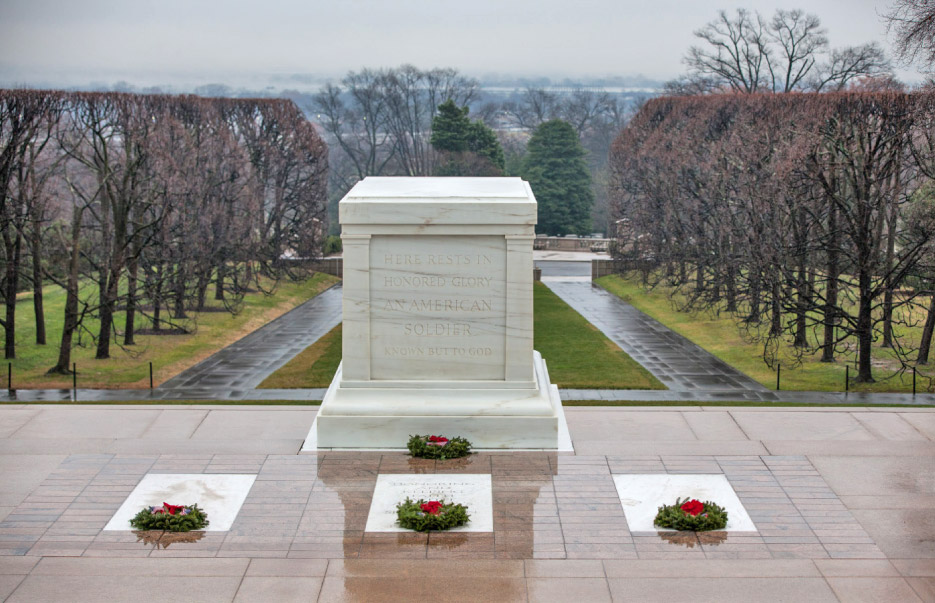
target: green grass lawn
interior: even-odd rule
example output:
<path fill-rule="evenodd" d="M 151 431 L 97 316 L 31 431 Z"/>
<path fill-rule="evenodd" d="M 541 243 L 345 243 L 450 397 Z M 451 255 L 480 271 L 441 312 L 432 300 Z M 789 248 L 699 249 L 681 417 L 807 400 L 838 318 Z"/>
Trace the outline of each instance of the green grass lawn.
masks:
<path fill-rule="evenodd" d="M 257 388 L 281 389 L 302 388 L 327 388 L 330 384 L 341 361 L 342 355 L 342 325 L 340 324 L 333 329 L 313 344 L 309 346 L 286 364 L 263 381 Z"/>
<path fill-rule="evenodd" d="M 190 335 L 136 335 L 137 344 L 125 350 L 112 342 L 110 359 L 96 360 L 94 343 L 86 333 L 82 337 L 84 346 L 73 349 L 71 358 L 77 365 L 79 388 L 149 388 L 149 362 L 153 362 L 155 386 L 161 383 L 321 292 L 340 280 L 331 275 L 318 273 L 304 282 L 282 282 L 270 297 L 258 292 L 247 295 L 241 311 L 235 316 L 225 312 L 189 313 L 194 317 L 197 327 Z M 13 361 L 13 387 L 18 388 L 72 388 L 71 376 L 47 375 L 46 371 L 56 363 L 60 341 L 65 299 L 64 290 L 50 285 L 43 290 L 48 345 L 35 345 L 35 321 L 31 293 L 21 294 L 17 304 L 17 333 L 16 346 L 17 358 Z M 115 315 L 116 328 L 122 333 L 125 317 L 123 311 Z M 99 325 L 95 319 L 86 319 L 86 327 L 95 334 Z M 138 315 L 137 329 L 150 328 L 150 322 Z M 209 306 L 220 303 L 210 298 Z"/>
<path fill-rule="evenodd" d="M 765 364 L 761 344 L 749 342 L 742 337 L 735 321 L 727 314 L 716 316 L 710 313 L 694 313 L 680 312 L 674 309 L 667 291 L 662 288 L 648 290 L 641 288 L 636 280 L 625 279 L 618 275 L 609 275 L 596 280 L 599 285 L 713 354 L 770 389 L 776 386 L 776 371 Z M 819 361 L 820 355 L 816 353 L 804 359 L 799 367 L 781 366 L 781 388 L 785 390 L 845 391 L 845 366 L 849 361 L 851 380 L 855 377 L 854 354 L 840 354 L 836 363 L 823 363 Z M 873 353 L 876 384 L 850 384 L 851 391 L 912 392 L 912 373 L 882 380 L 894 372 L 884 366 L 892 356 L 892 352 L 875 347 Z M 917 384 L 919 391 L 924 391 L 929 380 L 920 375 Z"/>
<path fill-rule="evenodd" d="M 579 314 L 541 283 L 536 283 L 534 290 L 534 346 L 546 360 L 551 380 L 561 388 L 582 389 L 666 389 L 663 385 Z M 339 326 L 309 347 L 261 384 L 260 388 L 305 388 L 328 387 L 341 359 L 341 327 Z"/>

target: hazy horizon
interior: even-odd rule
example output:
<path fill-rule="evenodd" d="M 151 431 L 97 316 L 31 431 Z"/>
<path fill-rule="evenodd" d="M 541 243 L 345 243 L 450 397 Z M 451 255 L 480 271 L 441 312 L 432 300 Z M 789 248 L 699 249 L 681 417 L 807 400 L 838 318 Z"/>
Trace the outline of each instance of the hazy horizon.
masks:
<path fill-rule="evenodd" d="M 5 0 L 0 6 L 0 80 L 9 84 L 74 86 L 125 81 L 137 86 L 191 86 L 219 83 L 235 87 L 297 75 L 325 80 L 339 80 L 348 70 L 398 66 L 407 62 L 422 68 L 453 67 L 470 76 L 548 77 L 553 80 L 618 76 L 665 81 L 684 73 L 681 58 L 696 39 L 691 33 L 715 18 L 720 7 L 733 12 L 735 6 L 707 0 L 688 3 L 671 0 L 584 0 L 573 7 L 557 0 L 476 0 L 470 3 L 453 0 L 349 0 L 331 4 L 303 2 L 299 0 L 271 0 L 259 8 L 245 0 L 231 0 L 221 3 L 204 0 L 165 0 L 157 4 L 131 0 L 78 0 L 63 4 L 53 0 Z M 833 48 L 876 41 L 889 52 L 882 14 L 890 3 L 873 0 L 814 0 L 810 3 L 756 0 L 743 6 L 771 17 L 776 8 L 801 8 L 820 17 Z M 921 79 L 916 70 L 897 69 L 897 76 L 909 82 Z"/>

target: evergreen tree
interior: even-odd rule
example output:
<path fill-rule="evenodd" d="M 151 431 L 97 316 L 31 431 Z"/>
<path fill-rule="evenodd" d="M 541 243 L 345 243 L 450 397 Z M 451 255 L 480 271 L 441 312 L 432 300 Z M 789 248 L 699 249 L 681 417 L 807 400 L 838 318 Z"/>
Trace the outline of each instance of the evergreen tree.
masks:
<path fill-rule="evenodd" d="M 438 114 L 433 118 L 430 142 L 435 149 L 442 152 L 460 153 L 468 150 L 468 140 L 472 124 L 468 118 L 469 107 L 459 108 L 451 98 L 438 106 Z"/>
<path fill-rule="evenodd" d="M 503 150 L 493 130 L 480 121 L 471 121 L 468 117 L 469 110 L 467 106 L 460 108 L 450 99 L 438 106 L 438 114 L 433 118 L 431 144 L 442 156 L 439 166 L 435 171 L 436 176 L 500 176 L 505 166 Z"/>
<path fill-rule="evenodd" d="M 468 150 L 481 157 L 485 158 L 502 173 L 505 168 L 505 162 L 504 153 L 494 131 L 480 120 L 470 123 L 468 146 Z"/>
<path fill-rule="evenodd" d="M 528 143 L 526 155 L 523 162 L 523 176 L 529 183 L 538 202 L 538 218 L 537 232 L 550 235 L 585 234 L 591 230 L 591 219 L 590 214 L 594 199 L 590 181 L 590 175 L 584 158 L 585 152 L 573 127 L 565 121 L 554 119 L 543 123 L 535 130 Z"/>

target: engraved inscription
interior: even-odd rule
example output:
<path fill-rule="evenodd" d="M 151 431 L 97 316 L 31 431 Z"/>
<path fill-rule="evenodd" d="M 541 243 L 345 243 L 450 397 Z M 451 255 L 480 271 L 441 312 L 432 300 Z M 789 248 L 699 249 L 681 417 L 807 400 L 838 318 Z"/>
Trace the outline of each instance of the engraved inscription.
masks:
<path fill-rule="evenodd" d="M 401 237 L 373 236 L 370 247 L 371 379 L 440 379 L 440 375 L 452 375 L 454 380 L 499 380 L 504 378 L 506 243 L 501 236 L 431 236 Z"/>

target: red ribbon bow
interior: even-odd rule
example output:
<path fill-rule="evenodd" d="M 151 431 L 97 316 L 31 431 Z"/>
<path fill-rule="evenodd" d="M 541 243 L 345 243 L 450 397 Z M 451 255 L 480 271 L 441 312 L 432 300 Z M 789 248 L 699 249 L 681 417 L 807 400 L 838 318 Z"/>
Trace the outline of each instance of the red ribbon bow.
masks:
<path fill-rule="evenodd" d="M 695 499 L 687 501 L 680 506 L 680 509 L 692 516 L 696 516 L 700 514 L 704 509 L 704 505 L 699 501 Z"/>
<path fill-rule="evenodd" d="M 438 501 L 430 501 L 419 506 L 423 512 L 433 515 L 438 515 L 443 505 Z"/>
<path fill-rule="evenodd" d="M 171 515 L 176 515 L 174 514 L 180 513 L 185 509 L 184 505 L 171 505 L 164 502 L 163 505 L 164 509 Z"/>

